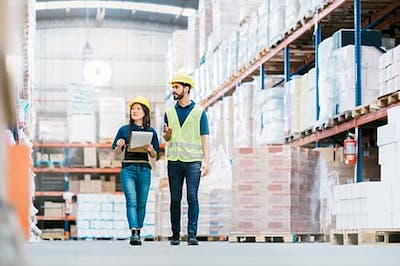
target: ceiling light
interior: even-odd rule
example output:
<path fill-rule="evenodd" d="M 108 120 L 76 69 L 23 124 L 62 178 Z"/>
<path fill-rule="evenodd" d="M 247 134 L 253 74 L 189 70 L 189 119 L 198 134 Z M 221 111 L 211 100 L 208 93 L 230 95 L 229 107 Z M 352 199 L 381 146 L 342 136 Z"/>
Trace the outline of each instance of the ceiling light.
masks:
<path fill-rule="evenodd" d="M 147 3 L 143 3 L 120 1 L 78 1 L 74 0 L 68 1 L 60 1 L 54 0 L 56 1 L 36 2 L 35 6 L 36 10 L 48 10 L 65 9 L 88 8 L 99 8 L 118 9 L 127 10 L 134 11 L 132 10 L 140 11 L 161 13 L 175 15 L 190 16 L 196 13 L 196 9 L 191 9 L 172 6 L 166 5 L 160 5 Z"/>

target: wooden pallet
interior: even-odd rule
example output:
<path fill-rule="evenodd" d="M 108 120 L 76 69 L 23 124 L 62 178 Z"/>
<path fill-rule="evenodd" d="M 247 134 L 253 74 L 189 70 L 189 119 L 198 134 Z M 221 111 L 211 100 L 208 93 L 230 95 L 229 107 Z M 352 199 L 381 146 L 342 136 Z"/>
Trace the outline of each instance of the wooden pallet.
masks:
<path fill-rule="evenodd" d="M 41 236 L 41 239 L 44 240 L 53 241 L 58 240 L 62 241 L 67 239 L 66 236 Z"/>
<path fill-rule="evenodd" d="M 228 236 L 224 235 L 211 236 L 207 235 L 198 235 L 196 237 L 198 241 L 209 241 L 207 242 L 216 241 L 226 241 L 228 240 Z M 171 237 L 163 236 L 158 236 L 154 238 L 156 242 L 157 241 L 167 241 L 171 240 Z M 187 236 L 181 236 L 180 239 L 182 241 L 187 241 Z"/>
<path fill-rule="evenodd" d="M 373 104 L 368 104 L 355 107 L 352 112 L 352 116 L 354 117 L 358 117 L 362 115 L 368 114 L 368 113 L 376 111 L 380 109 L 380 108 L 377 103 L 371 103 Z"/>
<path fill-rule="evenodd" d="M 263 234 L 259 235 L 243 234 L 235 235 L 237 234 L 233 234 L 228 236 L 228 241 L 231 243 L 242 243 L 246 242 L 261 243 L 291 243 L 296 242 L 296 239 L 294 239 L 292 234 L 272 235 L 265 235 Z"/>
<path fill-rule="evenodd" d="M 382 96 L 378 98 L 377 103 L 378 107 L 385 107 L 392 104 L 397 102 L 400 101 L 400 89 L 399 91 L 393 92 Z"/>
<path fill-rule="evenodd" d="M 295 233 L 291 234 L 262 234 L 258 235 L 258 234 L 253 235 L 249 234 L 229 234 L 228 241 L 232 243 L 252 242 L 261 243 L 283 243 L 318 242 L 324 242 L 326 236 L 322 233 Z"/>
<path fill-rule="evenodd" d="M 332 230 L 330 234 L 330 243 L 340 245 L 352 245 L 375 244 L 379 244 L 400 243 L 400 229 L 345 229 L 341 230 Z"/>
<path fill-rule="evenodd" d="M 308 242 L 306 243 L 315 242 L 325 242 L 326 236 L 325 238 L 325 234 L 321 233 L 298 233 L 293 235 L 296 241 L 294 242 Z"/>
<path fill-rule="evenodd" d="M 311 127 L 312 128 L 308 128 L 304 130 L 301 132 L 300 133 L 301 137 L 304 137 L 310 135 L 316 131 Z"/>
<path fill-rule="evenodd" d="M 324 124 L 323 122 L 323 129 L 327 129 L 339 124 L 347 121 L 353 118 L 353 114 L 352 111 L 345 111 L 333 117 L 328 119 Z"/>

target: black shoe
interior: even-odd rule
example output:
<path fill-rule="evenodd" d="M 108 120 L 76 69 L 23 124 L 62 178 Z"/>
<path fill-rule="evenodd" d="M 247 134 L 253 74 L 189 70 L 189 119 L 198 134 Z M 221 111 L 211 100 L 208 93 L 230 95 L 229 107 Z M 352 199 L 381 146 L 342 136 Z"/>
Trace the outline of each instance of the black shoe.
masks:
<path fill-rule="evenodd" d="M 189 236 L 188 239 L 188 245 L 199 245 L 198 241 L 195 236 Z"/>
<path fill-rule="evenodd" d="M 132 230 L 132 234 L 130 238 L 130 245 L 140 245 L 142 244 L 141 241 L 139 234 L 137 230 Z"/>
<path fill-rule="evenodd" d="M 180 237 L 175 235 L 174 234 L 171 238 L 170 243 L 172 245 L 179 245 L 180 243 Z"/>

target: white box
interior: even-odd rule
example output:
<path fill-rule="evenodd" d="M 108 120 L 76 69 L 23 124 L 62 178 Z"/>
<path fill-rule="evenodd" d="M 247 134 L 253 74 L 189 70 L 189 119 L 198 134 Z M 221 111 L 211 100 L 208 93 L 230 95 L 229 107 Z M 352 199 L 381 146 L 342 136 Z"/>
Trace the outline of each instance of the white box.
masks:
<path fill-rule="evenodd" d="M 392 49 L 392 54 L 393 58 L 392 58 L 395 62 L 400 60 L 400 45 L 396 46 L 396 47 Z"/>
<path fill-rule="evenodd" d="M 377 128 L 377 145 L 380 146 L 388 144 L 395 142 L 394 135 L 395 135 L 394 131 L 394 127 L 392 124 L 388 124 Z"/>
<path fill-rule="evenodd" d="M 89 114 L 81 114 L 79 115 L 75 114 L 71 114 L 68 119 L 68 138 L 69 142 L 87 142 L 96 143 L 96 119 L 95 115 Z"/>
<path fill-rule="evenodd" d="M 388 120 L 388 124 L 400 124 L 400 106 L 395 106 L 397 107 L 389 108 L 387 111 Z"/>
<path fill-rule="evenodd" d="M 381 182 L 391 185 L 396 182 L 395 181 L 395 180 L 400 178 L 400 167 L 399 163 L 395 162 L 391 162 L 393 163 L 386 163 L 381 165 Z"/>
<path fill-rule="evenodd" d="M 399 147 L 399 143 L 390 143 L 385 145 L 379 146 L 378 151 L 378 162 L 380 165 L 388 163 L 397 162 L 399 162 L 400 160 Z"/>

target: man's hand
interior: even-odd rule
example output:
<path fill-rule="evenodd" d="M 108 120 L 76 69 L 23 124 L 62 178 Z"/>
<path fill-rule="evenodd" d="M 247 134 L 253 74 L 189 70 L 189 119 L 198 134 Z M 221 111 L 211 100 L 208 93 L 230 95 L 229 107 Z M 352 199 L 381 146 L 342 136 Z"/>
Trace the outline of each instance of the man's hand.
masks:
<path fill-rule="evenodd" d="M 201 177 L 206 176 L 209 172 L 209 166 L 207 164 L 203 164 L 201 167 L 200 172 L 201 170 Z"/>
<path fill-rule="evenodd" d="M 167 141 L 169 141 L 171 139 L 172 133 L 172 128 L 168 127 L 168 126 L 165 122 L 164 125 L 164 131 L 163 138 Z"/>

